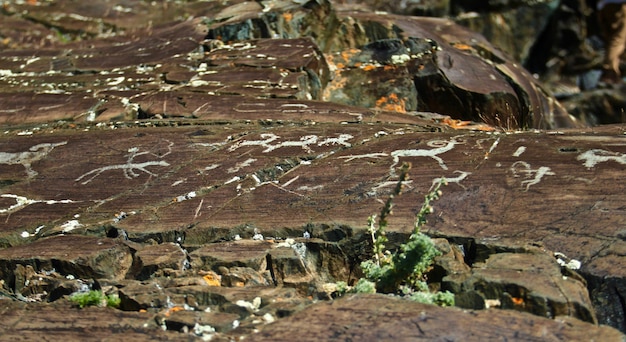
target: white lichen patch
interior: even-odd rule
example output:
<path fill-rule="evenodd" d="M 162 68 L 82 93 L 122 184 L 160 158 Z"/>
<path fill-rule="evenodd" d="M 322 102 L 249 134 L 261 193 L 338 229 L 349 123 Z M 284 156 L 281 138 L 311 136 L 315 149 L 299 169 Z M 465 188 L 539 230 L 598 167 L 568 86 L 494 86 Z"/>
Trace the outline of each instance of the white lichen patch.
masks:
<path fill-rule="evenodd" d="M 558 264 L 563 267 L 565 267 L 574 270 L 578 270 L 582 267 L 582 263 L 579 260 L 573 259 L 568 258 L 565 254 L 558 252 L 554 252 L 554 255 Z"/>
<path fill-rule="evenodd" d="M 236 305 L 241 307 L 246 308 L 253 312 L 254 312 L 258 311 L 261 306 L 262 302 L 262 301 L 260 297 L 256 297 L 250 302 L 243 300 L 239 300 L 235 302 Z"/>
<path fill-rule="evenodd" d="M 197 197 L 197 193 L 194 191 L 192 191 L 183 195 L 180 195 L 175 198 L 174 197 L 174 202 L 182 202 Z"/>
<path fill-rule="evenodd" d="M 411 56 L 410 56 L 407 54 L 403 54 L 399 55 L 392 55 L 391 58 L 391 63 L 394 64 L 403 64 L 411 60 Z"/>
<path fill-rule="evenodd" d="M 65 233 L 72 231 L 79 228 L 83 227 L 85 225 L 81 224 L 78 220 L 69 220 L 60 226 L 61 229 L 62 227 L 62 232 Z"/>

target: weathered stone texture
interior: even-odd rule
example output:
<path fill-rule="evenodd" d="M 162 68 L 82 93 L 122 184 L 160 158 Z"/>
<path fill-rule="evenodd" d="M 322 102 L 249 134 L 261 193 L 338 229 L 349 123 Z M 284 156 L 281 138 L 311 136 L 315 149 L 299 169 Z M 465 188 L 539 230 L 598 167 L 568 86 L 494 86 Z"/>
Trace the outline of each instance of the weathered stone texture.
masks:
<path fill-rule="evenodd" d="M 619 125 L 585 128 L 528 72 L 481 37 L 448 19 L 391 15 L 359 11 L 325 1 L 146 2 L 130 0 L 122 4 L 21 1 L 2 5 L 0 33 L 0 186 L 0 309 L 15 314 L 0 325 L 2 336 L 33 339 L 45 329 L 67 340 L 83 340 L 90 331 L 99 339 L 231 340 L 240 338 L 274 340 L 352 338 L 364 339 L 563 340 L 592 337 L 607 341 L 624 340 L 624 336 L 604 323 L 625 331 L 624 202 L 625 129 Z M 424 230 L 442 252 L 428 274 L 429 287 L 456 293 L 458 309 L 427 306 L 385 296 L 351 296 L 334 301 L 337 280 L 353 284 L 362 273 L 358 265 L 372 254 L 366 218 L 377 213 L 398 182 L 398 168 L 405 163 L 413 165 L 389 220 L 390 248 L 399 244 L 413 231 L 415 215 L 426 193 L 444 177 L 448 183 Z M 69 294 L 92 289 L 121 297 L 120 310 L 95 308 L 79 311 L 66 303 Z M 526 126 L 551 130 L 517 130 Z"/>
<path fill-rule="evenodd" d="M 550 320 L 526 314 L 514 314 L 509 311 L 464 311 L 457 309 L 445 309 L 378 295 L 358 295 L 331 302 L 319 303 L 274 324 L 265 326 L 260 332 L 249 337 L 252 341 L 289 341 L 295 338 L 304 341 L 337 340 L 383 340 L 406 341 L 458 340 L 471 341 L 503 340 L 536 341 L 590 340 L 598 339 L 616 341 L 623 340 L 623 336 L 610 329 L 598 327 L 590 324 L 565 319 Z M 505 326 L 509 329 L 501 330 L 497 326 Z M 473 324 L 480 320 L 481 324 Z"/>

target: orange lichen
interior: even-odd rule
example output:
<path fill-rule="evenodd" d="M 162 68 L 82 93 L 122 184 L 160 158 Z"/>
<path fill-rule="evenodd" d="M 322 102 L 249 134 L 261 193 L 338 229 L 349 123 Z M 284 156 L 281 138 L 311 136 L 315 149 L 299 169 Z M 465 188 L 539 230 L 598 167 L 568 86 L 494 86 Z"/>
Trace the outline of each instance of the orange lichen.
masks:
<path fill-rule="evenodd" d="M 397 94 L 392 93 L 388 97 L 384 96 L 377 100 L 375 104 L 376 108 L 383 109 L 383 110 L 399 112 L 403 113 L 406 112 L 406 103 L 405 99 L 400 99 Z"/>
<path fill-rule="evenodd" d="M 209 272 L 209 273 L 205 275 L 202 277 L 209 286 L 221 286 L 221 277 L 213 272 Z"/>
<path fill-rule="evenodd" d="M 477 130 L 482 131 L 494 131 L 495 128 L 486 124 L 474 123 L 470 121 L 465 121 L 449 118 L 445 118 L 440 122 L 452 128 L 457 129 Z"/>
<path fill-rule="evenodd" d="M 349 50 L 345 50 L 340 53 L 341 57 L 346 61 L 347 61 L 361 50 L 355 49 L 347 49 Z"/>
<path fill-rule="evenodd" d="M 163 314 L 167 317 L 168 317 L 174 312 L 185 310 L 185 308 L 180 306 L 175 306 L 170 308 Z"/>
<path fill-rule="evenodd" d="M 524 304 L 524 300 L 523 298 L 513 297 L 511 299 L 514 305 L 516 305 L 520 306 Z"/>
<path fill-rule="evenodd" d="M 284 12 L 286 13 L 282 13 L 284 14 L 282 15 L 285 21 L 288 22 L 292 21 L 293 17 L 293 14 L 289 12 Z"/>
<path fill-rule="evenodd" d="M 365 71 L 370 71 L 376 69 L 376 66 L 372 65 L 373 64 L 369 64 L 364 66 L 361 68 Z"/>
<path fill-rule="evenodd" d="M 464 51 L 471 51 L 472 49 L 472 47 L 466 44 L 462 43 L 453 43 L 452 46 L 457 49 Z"/>
<path fill-rule="evenodd" d="M 384 71 L 392 71 L 396 69 L 396 66 L 392 65 L 385 65 L 383 68 Z"/>

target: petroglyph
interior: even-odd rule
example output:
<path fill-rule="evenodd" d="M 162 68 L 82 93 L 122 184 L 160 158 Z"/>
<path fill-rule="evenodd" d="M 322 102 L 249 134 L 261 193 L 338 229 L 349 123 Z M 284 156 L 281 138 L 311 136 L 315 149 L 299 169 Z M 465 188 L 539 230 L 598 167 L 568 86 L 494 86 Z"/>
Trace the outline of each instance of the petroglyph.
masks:
<path fill-rule="evenodd" d="M 438 184 L 443 180 L 445 179 L 446 183 L 455 183 L 464 189 L 466 189 L 466 187 L 460 183 L 463 180 L 469 175 L 472 173 L 463 171 L 458 170 L 456 170 L 452 173 L 457 173 L 461 175 L 454 177 L 449 178 L 445 177 L 438 177 L 433 179 L 432 184 L 430 190 L 432 190 Z"/>
<path fill-rule="evenodd" d="M 346 159 L 345 162 L 349 162 L 355 159 L 359 159 L 370 158 L 377 159 L 383 157 L 389 156 L 389 154 L 385 153 L 368 153 L 370 154 L 355 155 L 341 156 L 337 158 L 342 159 Z"/>
<path fill-rule="evenodd" d="M 12 194 L 2 194 L 0 197 L 5 198 L 13 198 L 16 203 L 6 208 L 0 210 L 0 214 L 11 213 L 18 211 L 30 205 L 38 203 L 42 203 L 50 205 L 55 204 L 61 204 L 76 203 L 76 201 L 70 200 L 40 200 L 30 199 L 26 197 Z"/>
<path fill-rule="evenodd" d="M 353 138 L 353 136 L 348 134 L 340 134 L 337 138 L 328 137 L 318 143 L 319 137 L 315 135 L 310 135 L 302 136 L 298 141 L 290 141 L 276 142 L 276 140 L 280 139 L 280 136 L 270 133 L 260 134 L 261 140 L 246 140 L 235 143 L 229 149 L 230 152 L 245 146 L 260 146 L 266 148 L 261 152 L 265 153 L 273 151 L 273 150 L 285 147 L 300 147 L 309 154 L 315 152 L 311 149 L 311 145 L 323 146 L 328 145 L 342 145 L 350 148 L 351 144 L 347 141 Z"/>
<path fill-rule="evenodd" d="M 368 196 L 373 197 L 377 197 L 380 192 L 383 188 L 396 186 L 398 182 L 396 181 L 387 181 L 379 183 L 376 186 L 372 187 L 372 189 L 366 193 Z M 412 184 L 412 180 L 402 181 L 402 185 L 407 187 L 410 189 L 414 188 L 408 184 Z"/>
<path fill-rule="evenodd" d="M 486 153 L 484 157 L 485 160 L 489 158 L 490 155 L 495 149 L 498 145 L 500 140 L 500 137 L 498 137 L 491 146 L 490 148 Z"/>
<path fill-rule="evenodd" d="M 407 157 L 429 157 L 437 161 L 439 165 L 442 169 L 447 170 L 447 166 L 439 155 L 449 151 L 453 149 L 455 145 L 464 143 L 457 140 L 459 137 L 453 137 L 448 140 L 432 140 L 426 143 L 430 147 L 434 147 L 431 149 L 405 149 L 392 151 L 390 154 L 380 152 L 378 153 L 370 153 L 358 155 L 350 155 L 337 157 L 341 159 L 345 159 L 345 162 L 349 162 L 358 159 L 364 159 L 368 158 L 377 159 L 384 157 L 390 156 L 393 158 L 393 162 L 390 168 L 389 175 L 393 177 L 397 176 L 395 172 L 395 167 L 400 163 L 400 158 Z"/>
<path fill-rule="evenodd" d="M 347 147 L 351 147 L 351 144 L 347 142 L 349 140 L 353 138 L 353 136 L 349 134 L 340 134 L 338 138 L 335 138 L 329 137 L 317 144 L 317 146 L 338 145 L 342 145 Z"/>
<path fill-rule="evenodd" d="M 242 162 L 237 163 L 234 167 L 229 168 L 227 171 L 229 173 L 233 173 L 237 172 L 241 169 L 248 166 L 252 165 L 258 159 L 250 158 Z"/>
<path fill-rule="evenodd" d="M 588 168 L 593 168 L 599 163 L 610 161 L 614 161 L 620 164 L 626 165 L 626 154 L 622 154 L 615 152 L 599 149 L 593 149 L 585 152 L 581 154 L 577 157 L 577 160 L 584 161 L 584 166 Z"/>
<path fill-rule="evenodd" d="M 528 179 L 526 180 L 522 181 L 521 185 L 526 187 L 526 191 L 528 191 L 530 186 L 538 184 L 545 175 L 555 175 L 555 173 L 550 171 L 551 169 L 548 167 L 543 166 L 536 169 L 532 169 L 530 165 L 526 162 L 522 161 L 517 161 L 512 165 L 510 169 L 514 176 L 515 177 L 519 177 L 520 172 L 526 175 L 523 177 Z M 528 178 L 534 177 L 531 179 Z"/>
<path fill-rule="evenodd" d="M 35 177 L 38 173 L 32 169 L 32 164 L 44 158 L 56 147 L 67 144 L 67 141 L 57 143 L 44 143 L 31 146 L 28 151 L 18 152 L 0 152 L 0 164 L 14 165 L 19 164 L 25 167 L 29 179 Z"/>
<path fill-rule="evenodd" d="M 89 176 L 91 176 L 80 184 L 84 185 L 89 183 L 103 173 L 103 172 L 113 170 L 123 170 L 124 176 L 128 179 L 137 178 L 140 174 L 134 170 L 138 170 L 152 176 L 156 176 L 158 175 L 146 169 L 150 166 L 169 166 L 170 164 L 163 160 L 156 160 L 137 163 L 133 160 L 138 156 L 147 155 L 151 155 L 159 158 L 160 159 L 170 154 L 173 143 L 170 141 L 167 147 L 168 151 L 162 155 L 158 155 L 148 151 L 139 152 L 139 148 L 135 147 L 128 149 L 127 159 L 126 163 L 106 166 L 94 169 L 76 178 L 75 181 L 78 182 Z"/>
<path fill-rule="evenodd" d="M 390 153 L 393 158 L 393 163 L 390 167 L 390 175 L 395 177 L 395 168 L 399 162 L 400 158 L 405 157 L 429 157 L 437 161 L 442 169 L 449 170 L 444 161 L 438 156 L 453 149 L 458 144 L 462 144 L 462 142 L 457 141 L 457 137 L 453 137 L 448 140 L 432 140 L 427 143 L 428 147 L 435 147 L 431 149 L 412 149 L 396 150 Z"/>
<path fill-rule="evenodd" d="M 524 152 L 525 152 L 526 148 L 525 146 L 519 146 L 516 150 L 512 155 L 512 156 L 517 157 L 521 156 Z"/>

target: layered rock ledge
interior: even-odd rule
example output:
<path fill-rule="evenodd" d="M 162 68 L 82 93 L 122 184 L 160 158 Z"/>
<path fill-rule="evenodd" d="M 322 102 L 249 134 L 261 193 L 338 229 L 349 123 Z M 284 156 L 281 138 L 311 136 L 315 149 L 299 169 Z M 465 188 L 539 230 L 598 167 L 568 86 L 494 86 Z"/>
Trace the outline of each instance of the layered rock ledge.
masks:
<path fill-rule="evenodd" d="M 0 323 L 2 337 L 34 339 L 44 333 L 71 340 L 148 340 L 233 339 L 272 340 L 327 340 L 340 338 L 390 340 L 555 340 L 589 339 L 625 341 L 625 189 L 621 180 L 626 162 L 626 131 L 622 125 L 589 126 L 573 116 L 528 73 L 479 36 L 443 19 L 338 11 L 327 1 L 196 2 L 151 4 L 132 0 L 122 5 L 99 1 L 84 6 L 36 1 L 4 5 L 2 13 L 4 44 L 10 47 L 0 51 L 0 119 L 4 124 L 0 140 L 0 308 L 9 318 Z M 398 169 L 405 162 L 413 165 L 389 220 L 392 245 L 407 238 L 425 194 L 443 177 L 448 181 L 425 230 L 441 252 L 428 276 L 430 287 L 455 292 L 457 308 L 442 308 L 382 295 L 352 295 L 337 299 L 331 284 L 340 280 L 351 284 L 362 275 L 358 264 L 372 255 L 367 217 L 378 212 L 398 181 Z M 67 301 L 69 294 L 94 288 L 121 297 L 120 308 L 76 308 Z M 29 35 L 18 34 L 17 27 L 27 27 Z M 64 34 L 37 36 L 36 31 Z"/>

